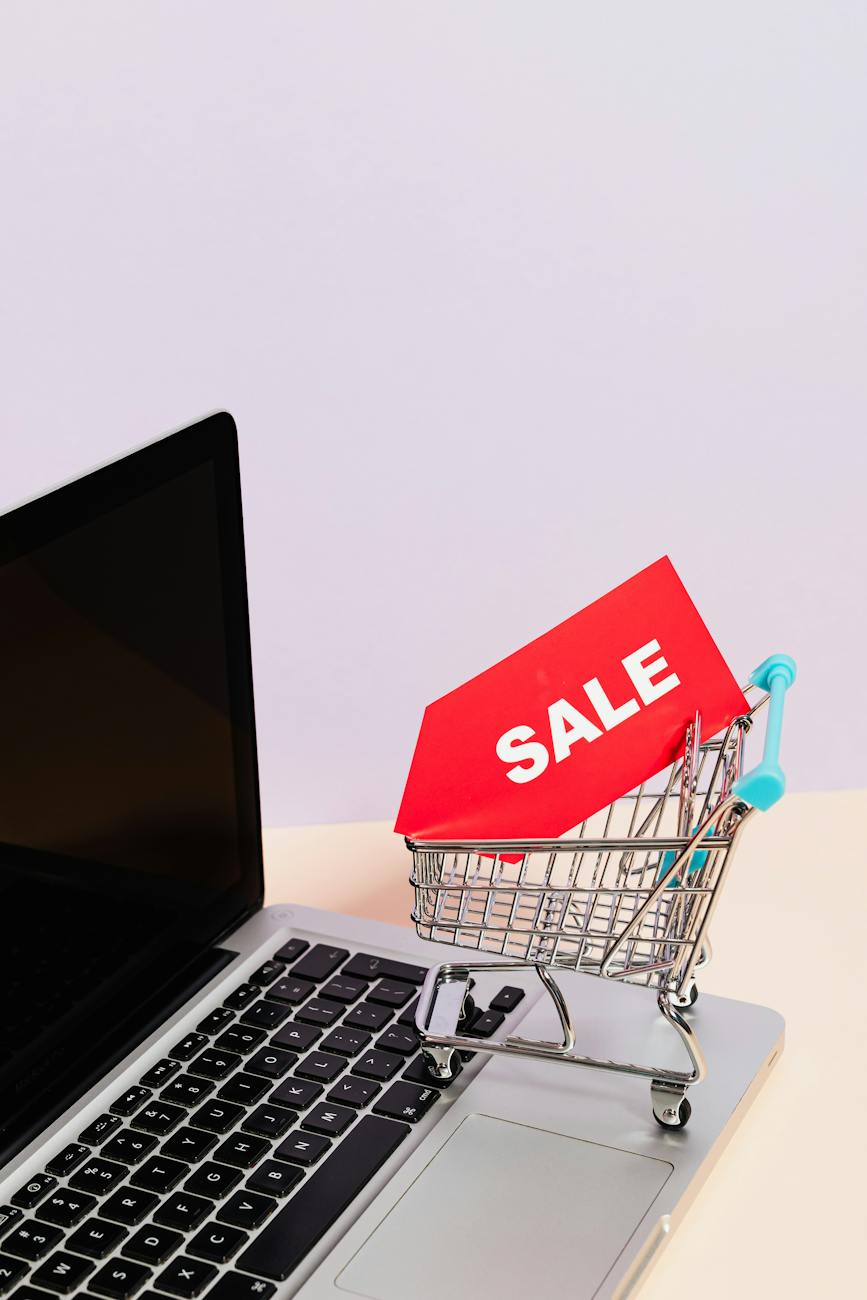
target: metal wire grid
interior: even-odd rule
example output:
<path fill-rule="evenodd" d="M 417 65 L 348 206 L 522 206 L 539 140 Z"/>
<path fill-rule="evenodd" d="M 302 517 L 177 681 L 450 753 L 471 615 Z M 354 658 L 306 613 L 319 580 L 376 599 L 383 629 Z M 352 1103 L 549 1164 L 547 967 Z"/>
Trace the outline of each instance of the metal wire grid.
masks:
<path fill-rule="evenodd" d="M 722 741 L 700 744 L 700 719 L 688 730 L 682 759 L 669 770 L 662 789 L 650 790 L 646 783 L 581 824 L 563 840 L 475 845 L 413 845 L 414 920 L 420 937 L 518 960 L 619 978 L 655 987 L 676 985 L 692 954 L 741 815 L 731 804 L 691 859 L 696 864 L 661 891 L 626 941 L 617 943 L 653 895 L 664 867 L 688 846 L 692 832 L 725 803 L 742 768 L 744 736 L 762 699 L 745 718 L 734 720 Z"/>

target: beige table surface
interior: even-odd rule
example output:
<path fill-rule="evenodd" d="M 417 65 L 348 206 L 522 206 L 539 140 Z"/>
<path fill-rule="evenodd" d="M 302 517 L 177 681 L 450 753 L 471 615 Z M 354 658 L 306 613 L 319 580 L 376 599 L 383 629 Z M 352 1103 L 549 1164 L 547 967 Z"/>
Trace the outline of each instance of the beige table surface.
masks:
<path fill-rule="evenodd" d="M 867 1296 L 867 1039 L 864 1008 L 867 995 L 867 844 L 867 791 L 790 795 L 747 829 L 713 928 L 714 959 L 701 984 L 708 991 L 773 1006 L 787 1018 L 787 1043 L 782 1059 L 642 1289 L 642 1300 L 784 1296 Z M 385 822 L 272 829 L 265 832 L 266 901 L 304 904 L 407 925 L 411 905 L 406 848 Z"/>

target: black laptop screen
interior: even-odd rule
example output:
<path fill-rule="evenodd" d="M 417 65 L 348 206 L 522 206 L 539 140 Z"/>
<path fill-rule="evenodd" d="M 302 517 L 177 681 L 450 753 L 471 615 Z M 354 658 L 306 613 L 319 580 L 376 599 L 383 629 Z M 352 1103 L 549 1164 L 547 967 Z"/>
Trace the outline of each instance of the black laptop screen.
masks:
<path fill-rule="evenodd" d="M 261 868 L 246 603 L 234 429 L 228 417 L 214 417 L 0 519 L 0 1134 L 17 1112 L 80 1056 L 104 1065 L 109 1041 L 122 1023 L 132 1028 L 142 1008 L 197 960 L 219 934 L 261 899 Z"/>

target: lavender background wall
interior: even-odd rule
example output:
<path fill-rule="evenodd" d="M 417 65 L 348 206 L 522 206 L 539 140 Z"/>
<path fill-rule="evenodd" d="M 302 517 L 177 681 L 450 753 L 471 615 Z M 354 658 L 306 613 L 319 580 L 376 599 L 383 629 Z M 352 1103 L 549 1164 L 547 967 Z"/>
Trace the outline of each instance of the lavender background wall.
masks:
<path fill-rule="evenodd" d="M 232 410 L 241 430 L 265 820 L 276 823 L 389 816 L 396 808 L 423 704 L 668 551 L 737 672 L 743 675 L 772 648 L 793 652 L 802 666 L 785 739 L 792 788 L 865 785 L 865 452 L 867 304 L 867 12 L 859 2 L 678 4 L 232 2 L 5 2 L 0 10 L 0 433 L 2 506 L 220 406 Z"/>

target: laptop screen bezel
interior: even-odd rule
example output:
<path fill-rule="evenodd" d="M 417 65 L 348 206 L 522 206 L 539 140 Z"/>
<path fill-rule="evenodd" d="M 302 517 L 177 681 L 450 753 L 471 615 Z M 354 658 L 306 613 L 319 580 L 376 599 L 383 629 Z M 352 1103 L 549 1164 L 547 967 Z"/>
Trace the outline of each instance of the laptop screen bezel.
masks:
<path fill-rule="evenodd" d="M 227 412 L 220 412 L 133 451 L 0 516 L 0 564 L 4 564 L 188 471 L 207 464 L 213 466 L 236 797 L 239 878 L 200 910 L 189 937 L 199 949 L 220 939 L 263 904 L 264 878 L 251 652 L 237 431 L 234 420 Z"/>

